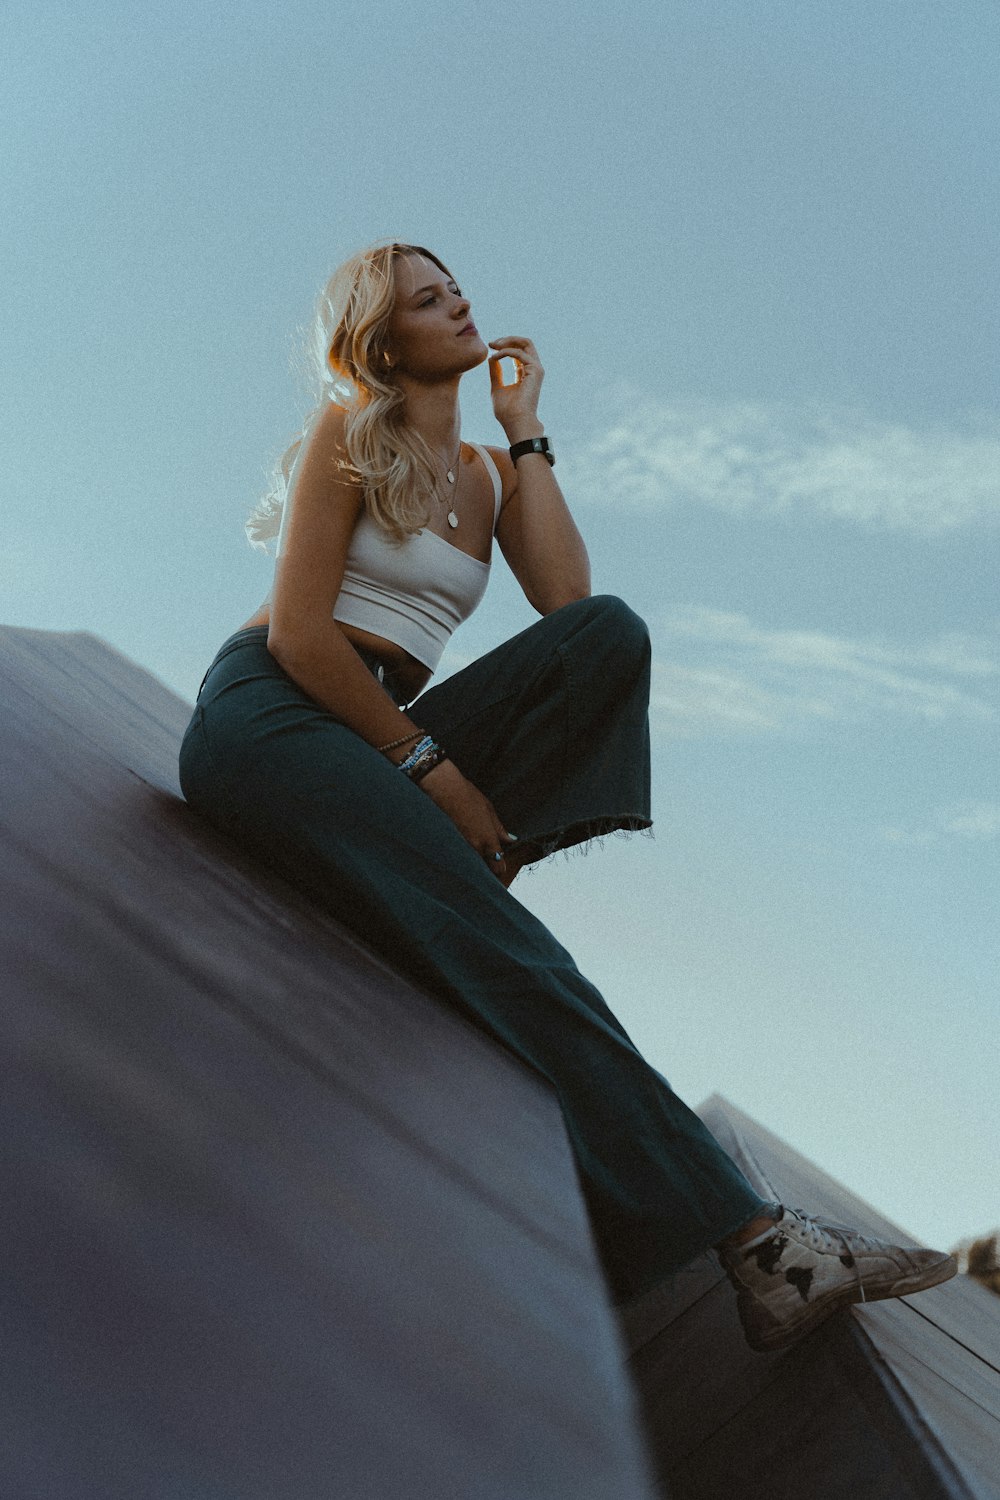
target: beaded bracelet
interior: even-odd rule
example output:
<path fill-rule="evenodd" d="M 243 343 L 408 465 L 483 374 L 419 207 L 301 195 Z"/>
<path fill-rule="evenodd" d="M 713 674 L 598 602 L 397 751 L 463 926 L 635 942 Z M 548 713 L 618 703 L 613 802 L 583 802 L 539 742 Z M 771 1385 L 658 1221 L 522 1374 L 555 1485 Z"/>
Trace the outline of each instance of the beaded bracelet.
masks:
<path fill-rule="evenodd" d="M 379 753 L 383 753 L 396 748 L 422 737 L 424 732 L 421 728 L 386 744 L 376 747 Z"/>
<path fill-rule="evenodd" d="M 409 754 L 396 768 L 409 775 L 411 770 L 415 767 L 425 754 L 430 751 L 438 748 L 431 735 L 425 735 Z"/>

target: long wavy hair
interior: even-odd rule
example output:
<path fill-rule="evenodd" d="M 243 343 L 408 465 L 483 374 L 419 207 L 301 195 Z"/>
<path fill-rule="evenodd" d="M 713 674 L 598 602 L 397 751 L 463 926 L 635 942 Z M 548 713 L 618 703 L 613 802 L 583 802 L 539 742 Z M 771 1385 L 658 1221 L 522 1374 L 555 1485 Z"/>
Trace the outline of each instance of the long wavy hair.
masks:
<path fill-rule="evenodd" d="M 350 479 L 361 485 L 369 515 L 398 541 L 427 523 L 438 477 L 435 458 L 425 441 L 407 426 L 403 418 L 403 393 L 392 381 L 386 346 L 387 331 L 396 296 L 396 268 L 399 258 L 419 254 L 434 263 L 448 277 L 452 274 L 439 258 L 424 247 L 393 241 L 368 247 L 346 260 L 334 271 L 318 297 L 307 353 L 316 400 L 299 433 L 275 466 L 270 487 L 248 518 L 245 529 L 251 545 L 263 551 L 278 533 L 292 466 L 316 415 L 330 399 L 347 408 L 345 435 L 347 458 L 341 465 Z"/>

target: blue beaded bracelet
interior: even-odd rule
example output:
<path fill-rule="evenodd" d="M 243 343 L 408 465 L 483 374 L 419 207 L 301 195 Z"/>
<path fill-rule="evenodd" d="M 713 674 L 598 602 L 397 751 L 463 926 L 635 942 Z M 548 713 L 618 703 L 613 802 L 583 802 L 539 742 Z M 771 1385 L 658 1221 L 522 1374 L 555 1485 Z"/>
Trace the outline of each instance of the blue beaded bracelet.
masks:
<path fill-rule="evenodd" d="M 397 768 L 408 775 L 429 752 L 439 749 L 436 743 L 430 735 L 425 735 L 410 753 L 404 761 L 400 762 Z"/>

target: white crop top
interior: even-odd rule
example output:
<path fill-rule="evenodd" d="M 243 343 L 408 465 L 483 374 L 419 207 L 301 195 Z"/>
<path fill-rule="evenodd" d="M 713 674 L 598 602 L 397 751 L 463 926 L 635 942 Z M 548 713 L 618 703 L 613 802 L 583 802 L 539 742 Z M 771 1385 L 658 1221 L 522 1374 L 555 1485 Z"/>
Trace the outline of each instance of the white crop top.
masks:
<path fill-rule="evenodd" d="M 333 619 L 393 641 L 433 672 L 452 633 L 475 609 L 484 595 L 491 565 L 464 552 L 426 528 L 396 543 L 364 510 L 351 537 L 341 589 L 333 607 Z M 502 487 L 499 472 L 489 453 L 478 444 L 469 444 L 482 460 L 492 481 L 494 492 L 494 533 L 500 512 Z M 290 507 L 287 496 L 275 555 L 281 554 Z M 289 477 L 288 496 L 292 492 L 293 472 Z"/>

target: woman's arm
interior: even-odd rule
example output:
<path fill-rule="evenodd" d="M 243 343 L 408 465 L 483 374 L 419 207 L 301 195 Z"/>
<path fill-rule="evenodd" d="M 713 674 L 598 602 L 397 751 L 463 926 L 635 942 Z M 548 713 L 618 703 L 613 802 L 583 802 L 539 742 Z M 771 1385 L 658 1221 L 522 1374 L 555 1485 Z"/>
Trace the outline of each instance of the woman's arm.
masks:
<path fill-rule="evenodd" d="M 291 507 L 282 552 L 277 562 L 267 647 L 282 667 L 303 690 L 374 747 L 388 743 L 416 728 L 381 688 L 333 619 L 333 608 L 340 591 L 350 539 L 364 503 L 360 487 L 345 480 L 339 464 L 347 459 L 344 438 L 345 411 L 331 403 L 326 407 L 306 440 L 307 446 L 285 504 Z M 407 746 L 389 754 L 396 761 L 406 758 Z"/>
<path fill-rule="evenodd" d="M 555 478 L 553 469 L 543 454 L 527 454 L 513 464 L 507 453 L 495 454 L 501 474 L 505 498 L 496 534 L 501 550 L 530 603 L 544 616 L 571 601 L 589 596 L 591 589 L 590 566 L 586 548 Z M 494 412 L 506 432 L 509 445 L 543 434 L 544 428 L 537 415 L 538 398 L 544 373 L 531 340 L 512 337 L 492 341 L 490 372 Z M 509 386 L 501 382 L 499 361 L 505 357 L 516 359 L 519 378 Z"/>
<path fill-rule="evenodd" d="M 330 404 L 315 425 L 285 504 L 291 506 L 283 548 L 276 569 L 267 647 L 288 675 L 309 695 L 374 747 L 391 743 L 419 727 L 397 708 L 369 671 L 331 616 L 340 590 L 351 536 L 364 503 L 359 486 L 346 482 L 339 466 L 346 457 L 343 409 Z M 503 859 L 496 859 L 510 839 L 491 802 L 447 759 L 426 774 L 418 784 L 447 815 L 505 885 L 511 879 Z M 397 765 L 412 749 L 411 743 L 385 753 Z"/>

